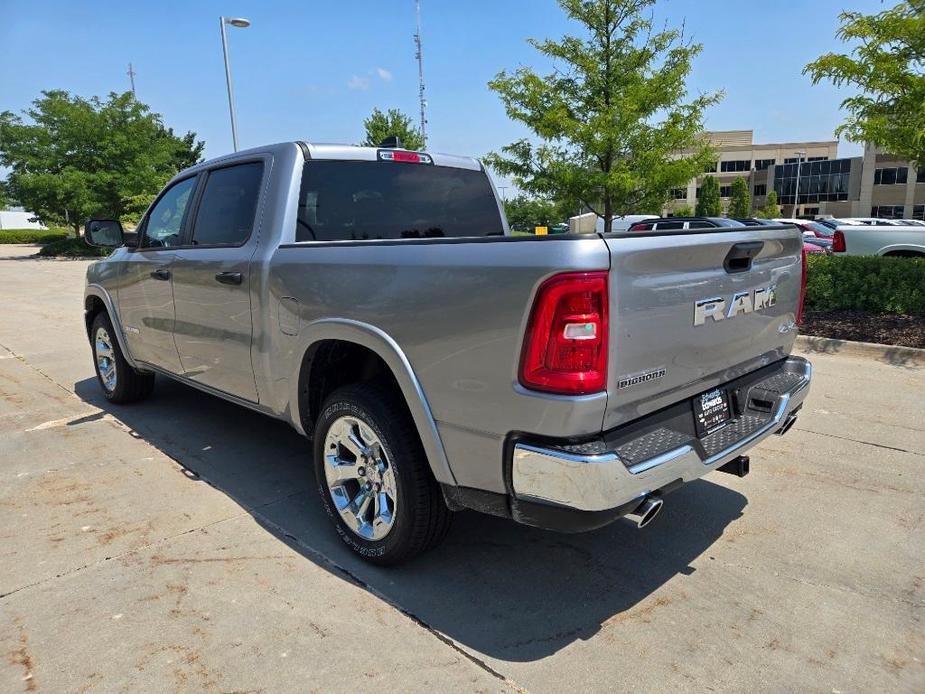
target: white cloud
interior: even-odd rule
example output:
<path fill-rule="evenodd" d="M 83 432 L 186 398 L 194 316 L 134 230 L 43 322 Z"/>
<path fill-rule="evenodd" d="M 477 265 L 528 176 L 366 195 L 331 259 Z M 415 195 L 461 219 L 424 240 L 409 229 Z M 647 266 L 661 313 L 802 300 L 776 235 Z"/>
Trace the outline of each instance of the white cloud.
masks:
<path fill-rule="evenodd" d="M 347 84 L 348 89 L 355 90 L 365 90 L 369 89 L 370 83 L 370 79 L 367 77 L 362 77 L 357 75 L 353 75 Z"/>
<path fill-rule="evenodd" d="M 390 82 L 393 77 L 392 73 L 388 70 L 382 67 L 376 67 L 376 72 L 381 79 L 386 82 Z"/>

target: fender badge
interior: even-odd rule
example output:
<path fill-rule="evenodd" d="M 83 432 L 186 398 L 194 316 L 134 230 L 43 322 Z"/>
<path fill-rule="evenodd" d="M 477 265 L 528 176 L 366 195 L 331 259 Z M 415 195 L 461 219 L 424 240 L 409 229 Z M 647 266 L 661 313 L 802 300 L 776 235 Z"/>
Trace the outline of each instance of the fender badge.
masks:
<path fill-rule="evenodd" d="M 667 372 L 666 367 L 660 367 L 635 374 L 621 376 L 618 381 L 618 389 L 629 387 L 659 379 L 665 376 Z"/>

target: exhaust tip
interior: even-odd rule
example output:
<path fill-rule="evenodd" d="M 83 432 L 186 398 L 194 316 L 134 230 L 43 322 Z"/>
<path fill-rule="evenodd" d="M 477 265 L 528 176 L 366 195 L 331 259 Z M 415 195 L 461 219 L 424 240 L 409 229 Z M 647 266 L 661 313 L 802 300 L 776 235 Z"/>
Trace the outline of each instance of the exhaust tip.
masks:
<path fill-rule="evenodd" d="M 645 527 L 654 520 L 661 510 L 663 503 L 661 498 L 647 497 L 641 503 L 633 512 L 626 514 L 626 518 L 637 525 L 637 527 L 641 529 Z"/>
<path fill-rule="evenodd" d="M 792 414 L 787 419 L 782 427 L 778 430 L 777 434 L 782 435 L 786 434 L 793 426 L 797 420 L 797 416 Z"/>

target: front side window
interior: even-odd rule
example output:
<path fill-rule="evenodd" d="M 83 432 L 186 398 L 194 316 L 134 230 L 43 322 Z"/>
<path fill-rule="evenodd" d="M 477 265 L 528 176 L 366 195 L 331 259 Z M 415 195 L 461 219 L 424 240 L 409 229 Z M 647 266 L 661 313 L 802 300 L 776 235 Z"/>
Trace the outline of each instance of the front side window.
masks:
<path fill-rule="evenodd" d="M 296 241 L 322 241 L 503 236 L 503 222 L 487 175 L 482 171 L 424 164 L 383 161 L 316 161 L 307 162 L 304 167 L 298 214 Z"/>
<path fill-rule="evenodd" d="M 144 247 L 158 248 L 179 246 L 181 242 L 182 225 L 185 213 L 190 201 L 191 194 L 195 186 L 196 176 L 178 182 L 166 191 L 158 201 L 148 216 L 144 236 Z"/>
<path fill-rule="evenodd" d="M 253 229 L 263 172 L 263 164 L 258 161 L 215 169 L 209 172 L 196 216 L 191 243 L 195 245 L 240 245 L 248 239 Z"/>

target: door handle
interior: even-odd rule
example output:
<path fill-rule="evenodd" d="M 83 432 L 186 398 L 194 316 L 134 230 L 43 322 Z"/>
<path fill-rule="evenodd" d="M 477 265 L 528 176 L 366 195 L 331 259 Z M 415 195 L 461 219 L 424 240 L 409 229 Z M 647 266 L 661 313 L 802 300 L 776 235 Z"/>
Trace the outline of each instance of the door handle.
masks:
<path fill-rule="evenodd" d="M 151 272 L 150 276 L 155 279 L 165 281 L 170 279 L 171 274 L 169 269 L 165 268 L 158 268 Z"/>
<path fill-rule="evenodd" d="M 243 275 L 239 272 L 220 272 L 215 275 L 215 278 L 219 283 L 231 285 L 241 285 L 243 281 Z"/>

